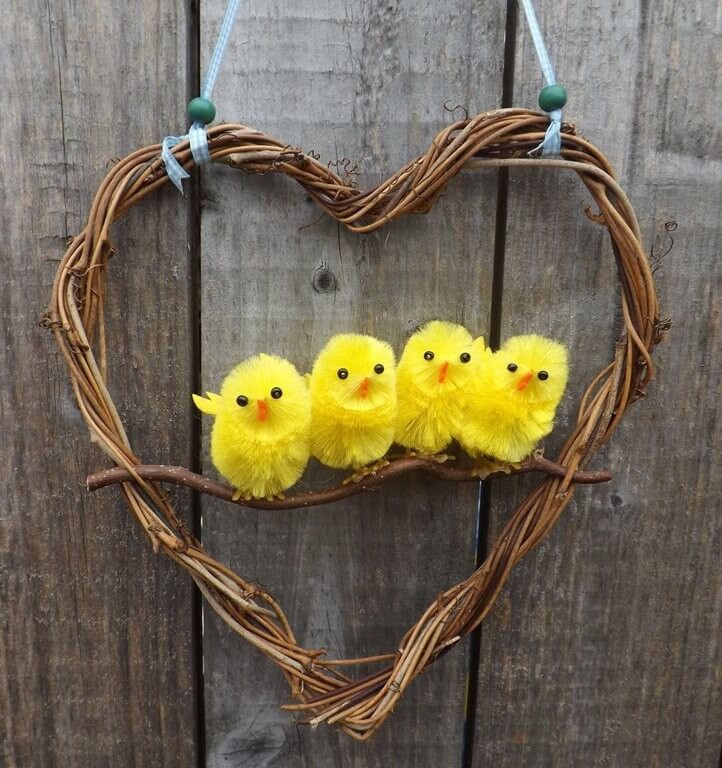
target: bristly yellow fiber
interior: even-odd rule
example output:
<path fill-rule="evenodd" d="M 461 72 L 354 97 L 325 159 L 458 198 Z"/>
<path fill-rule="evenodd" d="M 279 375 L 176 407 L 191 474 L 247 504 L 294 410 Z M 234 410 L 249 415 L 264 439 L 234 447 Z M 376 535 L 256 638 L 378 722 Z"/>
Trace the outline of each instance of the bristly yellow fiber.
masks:
<path fill-rule="evenodd" d="M 206 398 L 193 394 L 193 401 L 201 411 L 215 416 L 211 437 L 211 458 L 217 469 L 237 491 L 236 495 L 248 498 L 266 498 L 279 494 L 297 482 L 306 467 L 309 457 L 310 400 L 306 383 L 291 362 L 275 356 L 260 354 L 244 361 L 234 368 L 223 381 L 220 394 L 208 393 Z"/>
<path fill-rule="evenodd" d="M 467 384 L 472 369 L 477 368 L 476 351 L 472 349 L 472 336 L 463 326 L 443 321 L 430 321 L 409 338 L 397 368 L 398 413 L 394 440 L 404 447 L 425 453 L 437 453 L 446 448 L 459 428 L 463 405 L 463 391 Z"/>
<path fill-rule="evenodd" d="M 472 378 L 466 390 L 463 421 L 457 436 L 464 450 L 476 457 L 484 455 L 509 462 L 519 462 L 532 452 L 540 440 L 552 431 L 556 409 L 565 390 L 568 376 L 568 356 L 566 347 L 556 342 L 534 334 L 510 338 Z"/>
<path fill-rule="evenodd" d="M 394 352 L 389 344 L 369 336 L 356 334 L 342 334 L 332 337 L 317 357 L 310 378 L 311 407 L 311 453 L 323 463 L 334 468 L 357 468 L 383 457 L 392 445 L 397 408 Z"/>

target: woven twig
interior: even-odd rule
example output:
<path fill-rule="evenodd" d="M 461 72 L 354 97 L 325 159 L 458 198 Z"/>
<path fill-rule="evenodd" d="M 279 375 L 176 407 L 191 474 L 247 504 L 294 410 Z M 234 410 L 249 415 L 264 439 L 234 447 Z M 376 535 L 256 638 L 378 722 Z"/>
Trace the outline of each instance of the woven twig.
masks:
<path fill-rule="evenodd" d="M 405 214 L 427 212 L 447 183 L 464 167 L 494 166 L 545 167 L 575 170 L 591 194 L 600 212 L 589 217 L 608 229 L 617 261 L 624 332 L 616 346 L 614 358 L 593 379 L 581 400 L 576 426 L 553 464 L 556 468 L 518 506 L 481 567 L 462 582 L 446 590 L 428 608 L 391 653 L 364 659 L 327 660 L 323 650 L 300 647 L 282 610 L 272 596 L 213 559 L 181 523 L 167 499 L 135 455 L 106 385 L 106 336 L 103 316 L 107 265 L 112 251 L 109 228 L 122 214 L 168 181 L 160 157 L 160 144 L 139 149 L 114 165 L 97 192 L 84 230 L 71 241 L 57 272 L 47 319 L 67 363 L 78 405 L 93 437 L 124 475 L 120 487 L 129 507 L 154 545 L 189 572 L 209 603 L 228 625 L 281 668 L 298 702 L 286 708 L 305 713 L 310 724 L 335 723 L 357 739 L 365 739 L 379 727 L 413 679 L 481 623 L 490 610 L 513 566 L 546 535 L 572 498 L 574 484 L 596 451 L 615 430 L 630 403 L 643 394 L 653 371 L 650 354 L 662 335 L 654 284 L 633 209 L 603 154 L 564 124 L 562 158 L 528 158 L 528 153 L 542 141 L 548 122 L 544 114 L 509 108 L 458 121 L 441 131 L 426 152 L 373 189 L 360 192 L 313 157 L 243 125 L 219 125 L 208 130 L 211 159 L 251 173 L 283 173 L 297 181 L 328 214 L 354 232 L 370 232 Z M 378 662 L 382 669 L 357 681 L 345 676 L 338 667 Z M 193 163 L 187 142 L 174 148 L 179 162 L 189 170 Z M 398 468 L 361 487 L 362 491 L 399 474 Z M 258 504 L 280 508 L 284 502 Z"/>

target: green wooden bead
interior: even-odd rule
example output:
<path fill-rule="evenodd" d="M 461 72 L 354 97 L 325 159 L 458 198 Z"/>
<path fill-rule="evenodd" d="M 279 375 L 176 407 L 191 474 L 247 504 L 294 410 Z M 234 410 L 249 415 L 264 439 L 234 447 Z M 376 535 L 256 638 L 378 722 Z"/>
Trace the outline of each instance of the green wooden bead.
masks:
<path fill-rule="evenodd" d="M 565 88 L 559 84 L 554 84 L 543 88 L 539 93 L 538 102 L 541 109 L 546 112 L 549 112 L 563 108 L 567 101 L 567 94 Z"/>
<path fill-rule="evenodd" d="M 213 121 L 216 114 L 216 109 L 214 105 L 210 100 L 199 97 L 196 97 L 190 101 L 187 108 L 187 112 L 190 118 L 194 122 L 199 122 L 205 125 Z"/>

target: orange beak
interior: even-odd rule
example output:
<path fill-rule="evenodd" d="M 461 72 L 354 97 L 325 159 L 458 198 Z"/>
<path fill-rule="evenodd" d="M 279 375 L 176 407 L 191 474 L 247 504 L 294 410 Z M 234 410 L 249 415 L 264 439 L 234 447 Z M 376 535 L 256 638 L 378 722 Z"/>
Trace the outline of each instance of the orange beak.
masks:
<path fill-rule="evenodd" d="M 360 386 L 359 390 L 359 394 L 361 398 L 365 398 L 368 396 L 370 381 L 368 377 L 363 379 Z"/>
<path fill-rule="evenodd" d="M 443 363 L 439 371 L 438 383 L 445 383 L 448 373 L 449 364 L 448 361 Z"/>
<path fill-rule="evenodd" d="M 268 407 L 266 401 L 263 399 L 257 401 L 257 417 L 259 421 L 263 422 L 267 419 L 268 411 Z"/>
<path fill-rule="evenodd" d="M 533 372 L 529 371 L 522 376 L 517 383 L 516 387 L 518 391 L 523 391 L 527 387 L 533 376 Z"/>

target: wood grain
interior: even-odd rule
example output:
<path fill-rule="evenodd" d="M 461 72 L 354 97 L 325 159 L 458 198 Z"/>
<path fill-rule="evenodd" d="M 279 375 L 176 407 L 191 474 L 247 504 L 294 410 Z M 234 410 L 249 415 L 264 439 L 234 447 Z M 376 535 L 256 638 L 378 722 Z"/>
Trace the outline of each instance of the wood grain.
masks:
<path fill-rule="evenodd" d="M 203 386 L 214 387 L 236 360 L 263 349 L 287 356 L 306 371 L 323 344 L 335 332 L 351 330 L 380 335 L 401 348 L 408 332 L 427 319 L 441 317 L 465 323 L 477 333 L 487 331 L 496 174 L 470 175 L 454 183 L 430 215 L 403 221 L 372 236 L 353 236 L 340 231 L 285 179 L 246 177 L 212 167 L 204 185 L 202 308 Z M 471 111 L 499 105 L 503 22 L 498 9 L 479 14 L 470 2 L 452 2 L 439 13 L 437 5 L 403 2 L 280 3 L 272 12 L 253 4 L 240 10 L 234 39 L 248 45 L 232 44 L 216 98 L 221 119 L 239 119 L 359 173 L 364 185 L 376 182 L 419 152 L 450 117 L 443 102 L 466 104 Z M 302 515 L 246 511 L 240 523 L 232 508 L 209 500 L 203 502 L 203 545 L 247 577 L 263 583 L 281 601 L 302 643 L 325 646 L 332 657 L 392 651 L 405 631 L 440 590 L 472 570 L 477 491 L 473 485 L 455 489 L 415 476 L 399 487 Z M 460 762 L 466 659 L 462 649 L 450 655 L 412 688 L 392 718 L 369 744 L 358 745 L 332 729 L 307 730 L 277 708 L 290 697 L 281 675 L 206 613 L 204 648 L 208 766 L 256 765 L 452 765 Z M 203 50 L 209 50 L 224 4 L 217 0 L 203 5 Z M 332 474 L 316 468 L 305 487 Z"/>
<path fill-rule="evenodd" d="M 720 185 L 719 124 L 719 17 L 714 23 L 713 5 L 616 3 L 612 15 L 586 5 L 538 3 L 559 76 L 571 95 L 564 115 L 609 155 L 632 199 L 655 258 L 668 251 L 657 274 L 663 305 L 675 322 L 668 342 L 659 349 L 659 372 L 646 400 L 637 404 L 595 464 L 610 467 L 615 479 L 607 488 L 578 489 L 575 500 L 548 539 L 517 568 L 483 631 L 474 765 L 525 766 L 718 766 L 722 715 L 720 606 L 722 602 L 721 532 L 719 463 L 712 458 L 719 436 L 715 413 L 719 390 Z M 575 179 L 546 174 L 511 174 L 503 324 L 504 336 L 535 329 L 570 342 L 574 372 L 555 436 L 548 441 L 547 455 L 552 458 L 571 419 L 580 387 L 609 355 L 616 334 L 613 261 L 603 232 L 581 215 L 587 200 Z M 516 104 L 533 104 L 539 77 L 528 35 L 521 33 L 517 49 Z M 529 482 L 514 480 L 494 490 L 491 538 L 500 529 L 513 502 L 527 490 Z"/>
<path fill-rule="evenodd" d="M 517 568 L 483 630 L 474 766 L 717 766 L 722 695 L 719 433 L 720 267 L 720 20 L 713 4 L 616 2 L 609 7 L 537 2 L 559 75 L 571 94 L 566 116 L 610 155 L 635 203 L 655 259 L 663 301 L 675 321 L 670 341 L 659 351 L 660 375 L 592 468 L 612 468 L 616 479 L 610 488 L 582 489 L 550 537 Z M 51 337 L 37 327 L 66 237 L 77 232 L 108 161 L 185 126 L 186 22 L 198 4 L 148 3 L 106 10 L 63 0 L 21 5 L 0 16 L 0 84 L 9 96 L 0 125 L 0 217 L 6 272 L 0 291 L 3 441 L 0 450 L 0 749 L 1 765 L 194 765 L 202 694 L 195 689 L 191 585 L 166 559 L 156 559 L 111 490 L 92 498 L 83 489 L 85 475 L 107 461 L 88 441 Z M 245 177 L 221 167 L 205 171 L 202 271 L 202 383 L 212 388 L 237 359 L 263 349 L 286 355 L 306 369 L 327 337 L 338 330 L 372 331 L 400 346 L 416 324 L 436 316 L 463 321 L 475 332 L 487 332 L 497 175 L 472 172 L 455 181 L 431 213 L 364 237 L 340 232 L 286 179 Z M 457 0 L 443 7 L 409 0 L 311 3 L 242 7 L 216 94 L 221 119 L 240 119 L 311 150 L 370 184 L 422 149 L 458 103 L 475 113 L 500 103 L 504 11 Z M 433 596 L 473 568 L 476 490 L 418 476 L 293 521 L 285 512 L 237 511 L 220 501 L 204 502 L 203 540 L 210 551 L 278 595 L 301 639 L 340 655 L 387 652 Z M 204 643 L 207 766 L 444 766 L 460 764 L 467 660 L 460 648 L 433 666 L 371 743 L 360 745 L 329 729 L 309 731 L 278 708 L 289 696 L 278 672 L 206 612 Z M 109 300 L 111 390 L 137 450 L 146 461 L 191 465 L 193 353 L 193 274 L 185 241 L 185 204 L 171 188 L 130 215 L 116 231 Z M 568 340 L 575 374 L 547 453 L 551 458 L 573 416 L 573 404 L 589 374 L 608 358 L 618 328 L 613 262 L 604 232 L 581 215 L 588 198 L 574 178 L 546 172 L 511 173 L 503 335 L 535 330 Z M 515 105 L 534 105 L 539 78 L 528 36 L 519 34 Z M 531 481 L 511 479 L 494 488 L 492 539 Z M 225 2 L 204 2 L 202 51 L 210 53 Z M 316 467 L 301 490 L 327 483 L 330 473 Z M 191 523 L 188 495 L 171 491 L 183 517 Z"/>
<path fill-rule="evenodd" d="M 47 3 L 13 3 L 0 16 L 0 82 L 6 97 L 0 129 L 0 226 L 5 242 L 0 298 L 4 343 L 0 348 L 2 442 L 0 446 L 0 716 L 0 764 L 6 767 L 72 765 L 104 766 L 193 765 L 196 758 L 196 696 L 194 691 L 190 583 L 168 561 L 155 558 L 115 493 L 93 498 L 83 488 L 88 469 L 107 465 L 107 459 L 92 446 L 76 408 L 65 369 L 50 334 L 37 326 L 48 302 L 53 275 L 67 239 L 82 227 L 91 199 L 111 160 L 178 128 L 184 118 L 185 16 L 182 4 L 140 3 L 125 7 L 51 0 Z M 111 390 L 140 454 L 158 460 L 189 463 L 190 410 L 187 398 L 192 364 L 188 325 L 189 267 L 185 239 L 185 205 L 171 189 L 117 229 L 108 311 L 112 347 L 109 351 Z M 182 514 L 189 520 L 186 493 L 178 497 Z"/>

